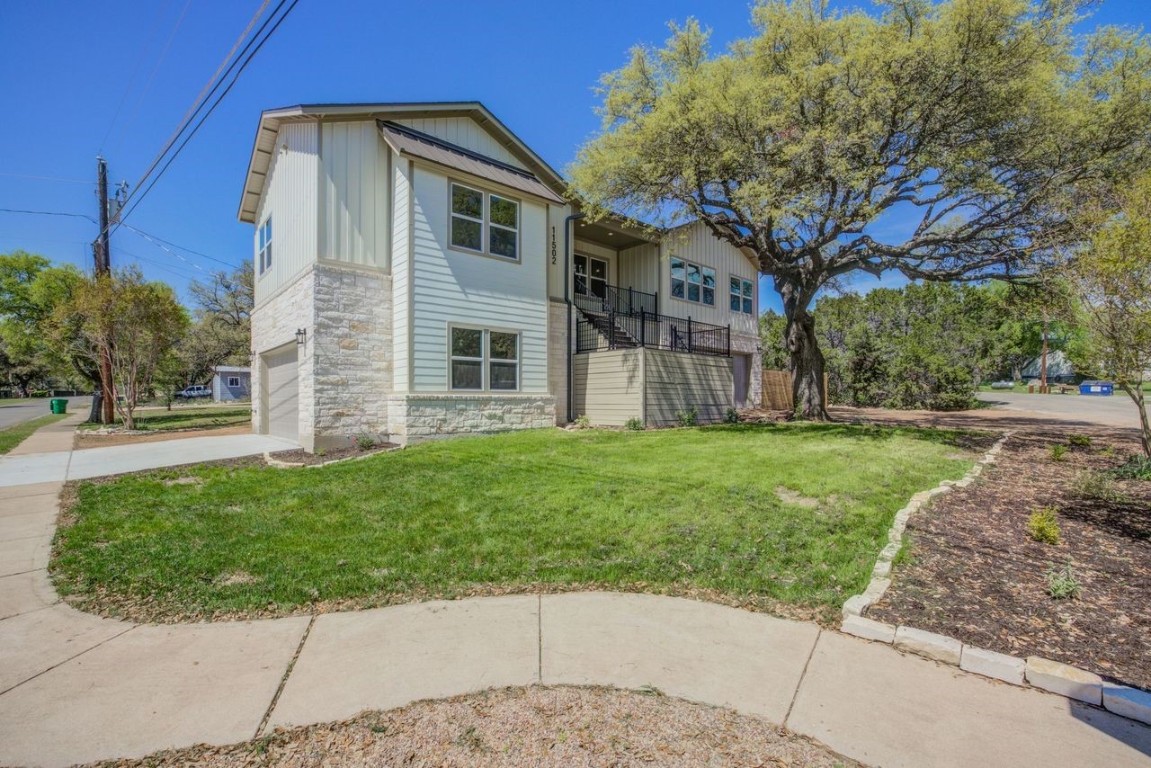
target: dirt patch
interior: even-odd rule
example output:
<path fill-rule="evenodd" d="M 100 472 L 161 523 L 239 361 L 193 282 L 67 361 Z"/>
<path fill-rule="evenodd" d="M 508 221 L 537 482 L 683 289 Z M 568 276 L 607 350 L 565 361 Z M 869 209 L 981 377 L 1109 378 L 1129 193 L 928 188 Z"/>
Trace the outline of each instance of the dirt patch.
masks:
<path fill-rule="evenodd" d="M 239 586 L 257 583 L 260 579 L 244 571 L 232 571 L 220 575 L 213 580 L 213 583 L 218 586 Z"/>
<path fill-rule="evenodd" d="M 1107 473 L 1139 448 L 1133 431 L 1098 428 L 1064 428 L 1049 424 L 1013 435 L 1005 444 L 999 459 L 972 485 L 940 497 L 909 521 L 910 557 L 896 568 L 894 582 L 882 600 L 868 611 L 869 617 L 949 635 L 973 645 L 1018 656 L 1038 655 L 1070 664 L 1131 685 L 1151 689 L 1151 481 L 1111 479 Z M 1029 516 L 1044 507 L 1053 510 L 1061 532 L 1059 545 L 1036 542 L 1028 533 Z M 1048 594 L 1048 574 L 1069 565 L 1081 588 L 1078 598 L 1054 599 Z M 1071 434 L 1090 436 L 1090 446 L 1070 446 Z M 1092 497 L 1084 496 L 1084 477 L 1097 481 Z"/>
<path fill-rule="evenodd" d="M 275 461 L 306 466 L 315 466 L 345 459 L 363 457 L 394 450 L 397 446 L 387 443 L 383 443 L 365 450 L 355 446 L 338 449 L 326 450 L 321 453 L 308 453 L 301 449 L 280 451 L 269 454 Z"/>
<path fill-rule="evenodd" d="M 781 486 L 777 486 L 774 491 L 779 500 L 787 504 L 809 509 L 814 509 L 820 506 L 821 500 L 817 498 L 805 496 L 791 489 Z"/>
<path fill-rule="evenodd" d="M 164 483 L 168 487 L 180 485 L 199 485 L 203 484 L 203 480 L 200 478 L 188 476 L 184 476 L 176 478 L 165 480 Z"/>
<path fill-rule="evenodd" d="M 506 688 L 439 701 L 425 701 L 387 712 L 367 712 L 347 721 L 277 731 L 263 738 L 225 747 L 201 746 L 159 753 L 137 760 L 122 760 L 93 764 L 108 768 L 161 767 L 195 765 L 204 768 L 239 766 L 465 766 L 501 767 L 634 766 L 694 767 L 708 765 L 737 766 L 860 766 L 815 742 L 782 729 L 764 719 L 666 697 L 653 690 L 645 693 L 602 688 L 535 687 Z"/>
<path fill-rule="evenodd" d="M 80 450 L 121 445 L 137 444 L 202 437 L 247 434 L 251 432 L 251 425 L 235 425 L 237 426 L 202 429 L 172 430 L 127 433 L 121 432 L 100 432 L 93 430 L 77 430 L 73 445 L 75 450 Z"/>

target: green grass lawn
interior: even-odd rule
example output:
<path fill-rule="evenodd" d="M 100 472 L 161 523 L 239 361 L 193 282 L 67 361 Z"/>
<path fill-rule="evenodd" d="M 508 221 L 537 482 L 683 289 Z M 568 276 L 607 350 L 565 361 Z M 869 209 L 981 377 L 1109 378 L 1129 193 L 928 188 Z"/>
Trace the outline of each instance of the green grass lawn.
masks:
<path fill-rule="evenodd" d="M 66 414 L 49 414 L 44 416 L 16 425 L 0 431 L 0 454 L 6 454 L 22 442 L 39 428 L 66 418 Z"/>
<path fill-rule="evenodd" d="M 72 524 L 58 532 L 52 569 L 59 589 L 89 609 L 141 619 L 296 612 L 314 603 L 380 604 L 478 592 L 582 585 L 686 593 L 702 589 L 739 602 L 769 608 L 781 601 L 832 615 L 844 598 L 863 589 L 894 514 L 913 493 L 962 475 L 974 459 L 955 432 L 834 425 L 730 426 L 643 432 L 546 430 L 436 442 L 359 461 L 306 470 L 218 467 L 171 470 L 77 486 Z"/>
<path fill-rule="evenodd" d="M 249 405 L 236 408 L 210 407 L 182 407 L 171 410 L 153 410 L 137 411 L 135 415 L 135 429 L 140 430 L 161 431 L 187 429 L 205 429 L 226 427 L 251 423 L 251 410 Z M 81 424 L 80 429 L 100 429 L 100 424 Z"/>

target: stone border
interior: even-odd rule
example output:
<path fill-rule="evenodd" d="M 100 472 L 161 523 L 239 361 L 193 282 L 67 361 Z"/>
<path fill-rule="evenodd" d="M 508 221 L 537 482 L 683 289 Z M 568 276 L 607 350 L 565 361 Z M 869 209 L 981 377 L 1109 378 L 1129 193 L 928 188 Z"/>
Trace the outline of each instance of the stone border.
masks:
<path fill-rule="evenodd" d="M 342 463 L 361 461 L 389 453 L 404 450 L 405 446 L 397 446 L 383 450 L 375 451 L 366 454 L 340 458 L 316 464 L 308 464 L 282 461 L 272 457 L 271 453 L 265 451 L 263 458 L 268 466 L 281 469 L 310 469 L 324 467 Z"/>
<path fill-rule="evenodd" d="M 1100 676 L 1078 668 L 1036 656 L 1024 659 L 968 645 L 954 638 L 905 626 L 895 626 L 867 618 L 863 614 L 884 595 L 891 583 L 892 562 L 902 546 L 904 531 L 909 518 L 933 497 L 970 485 L 982 472 L 985 466 L 995 463 L 1002 447 L 1014 432 L 1006 432 L 959 481 L 944 481 L 934 488 L 914 495 L 906 506 L 897 513 L 888 534 L 888 541 L 878 558 L 868 587 L 862 594 L 851 596 L 844 604 L 841 631 L 854 636 L 891 645 L 899 651 L 912 653 L 980 675 L 1018 686 L 1029 686 L 1105 709 L 1115 714 L 1146 724 L 1151 724 L 1151 692 L 1104 681 Z"/>

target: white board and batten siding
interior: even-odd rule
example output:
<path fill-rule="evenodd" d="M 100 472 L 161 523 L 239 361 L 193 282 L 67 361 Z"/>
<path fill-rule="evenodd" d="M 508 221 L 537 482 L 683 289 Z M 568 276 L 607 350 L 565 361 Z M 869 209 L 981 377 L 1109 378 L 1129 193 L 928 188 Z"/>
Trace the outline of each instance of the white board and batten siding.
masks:
<path fill-rule="evenodd" d="M 388 270 L 390 247 L 388 224 L 391 213 L 389 198 L 389 150 L 380 136 L 375 121 L 326 122 L 321 127 L 320 150 L 321 162 L 319 232 L 319 259 Z"/>
<path fill-rule="evenodd" d="M 525 166 L 514 154 L 471 118 L 463 117 L 443 117 L 441 118 L 404 118 L 391 120 L 392 122 L 435 137 L 468 150 L 527 171 Z"/>
<path fill-rule="evenodd" d="M 659 263 L 659 281 L 660 313 L 667 315 L 695 320 L 719 326 L 731 325 L 732 334 L 758 335 L 758 275 L 755 266 L 736 248 L 718 239 L 702 224 L 697 222 L 677 228 L 663 235 Z M 672 258 L 679 258 L 716 269 L 716 306 L 671 297 L 670 266 Z M 753 314 L 731 312 L 729 300 L 730 276 L 753 281 Z"/>
<path fill-rule="evenodd" d="M 659 244 L 648 243 L 622 250 L 619 255 L 618 276 L 618 286 L 625 289 L 630 288 L 648 293 L 660 293 L 661 304 L 668 293 L 668 287 L 661 291 L 659 283 L 660 272 L 659 259 Z M 661 312 L 667 314 L 661 307 Z"/>
<path fill-rule="evenodd" d="M 265 191 L 260 200 L 254 234 L 253 257 L 256 278 L 255 297 L 257 307 L 282 287 L 291 283 L 296 276 L 315 262 L 317 237 L 317 180 L 319 176 L 319 127 L 316 122 L 287 122 L 280 127 L 274 153 L 269 165 Z M 262 274 L 257 263 L 259 229 L 270 214 L 272 218 L 272 265 Z"/>
<path fill-rule="evenodd" d="M 546 204 L 520 196 L 519 262 L 456 250 L 449 247 L 449 179 L 445 174 L 416 164 L 412 176 L 412 203 L 410 249 L 411 376 L 410 392 L 448 392 L 448 327 L 454 324 L 520 332 L 520 392 L 544 393 L 548 391 L 547 361 L 546 226 Z"/>

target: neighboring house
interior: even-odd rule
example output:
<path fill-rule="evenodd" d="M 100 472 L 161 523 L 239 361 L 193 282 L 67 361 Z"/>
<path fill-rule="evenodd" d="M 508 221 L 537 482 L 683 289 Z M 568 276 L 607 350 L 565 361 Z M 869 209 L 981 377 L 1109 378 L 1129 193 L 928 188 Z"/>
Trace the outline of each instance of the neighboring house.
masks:
<path fill-rule="evenodd" d="M 1075 383 L 1077 379 L 1072 363 L 1061 350 L 1050 350 L 1047 356 L 1047 381 L 1055 383 Z M 1036 357 L 1028 362 L 1021 370 L 1022 378 L 1029 380 L 1038 380 L 1042 378 L 1042 357 Z"/>
<path fill-rule="evenodd" d="M 478 102 L 300 106 L 268 111 L 261 116 L 238 217 L 255 226 L 255 306 L 252 316 L 254 429 L 300 441 L 307 450 L 344 443 L 362 434 L 403 444 L 442 435 L 550 426 L 586 415 L 596 424 L 622 424 L 632 417 L 653 425 L 674 423 L 677 412 L 696 410 L 701 421 L 717 421 L 729 407 L 760 404 L 757 269 L 753 260 L 712 236 L 700 222 L 657 233 L 621 219 L 588 224 L 565 198 L 564 180 Z"/>
<path fill-rule="evenodd" d="M 246 366 L 218 366 L 214 369 L 211 387 L 213 402 L 226 402 L 240 400 L 250 400 L 252 391 L 251 386 L 251 368 Z"/>

